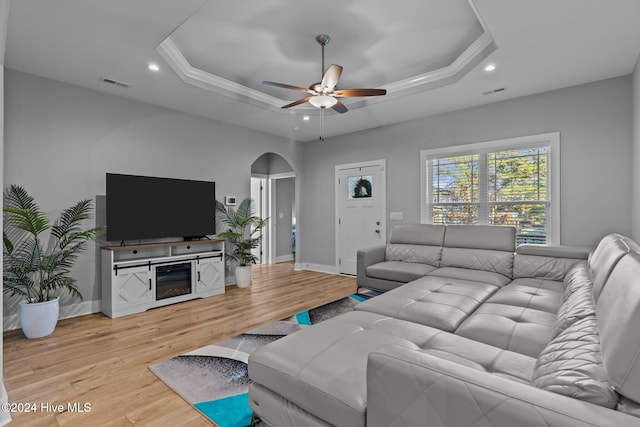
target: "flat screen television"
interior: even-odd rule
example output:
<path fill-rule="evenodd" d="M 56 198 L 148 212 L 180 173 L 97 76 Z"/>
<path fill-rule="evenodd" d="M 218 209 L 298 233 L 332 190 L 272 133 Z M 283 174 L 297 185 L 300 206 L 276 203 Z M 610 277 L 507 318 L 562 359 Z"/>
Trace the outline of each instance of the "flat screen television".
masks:
<path fill-rule="evenodd" d="M 215 234 L 215 182 L 107 173 L 106 178 L 106 206 L 107 240 L 116 241 L 167 238 L 183 238 L 187 240 Z"/>

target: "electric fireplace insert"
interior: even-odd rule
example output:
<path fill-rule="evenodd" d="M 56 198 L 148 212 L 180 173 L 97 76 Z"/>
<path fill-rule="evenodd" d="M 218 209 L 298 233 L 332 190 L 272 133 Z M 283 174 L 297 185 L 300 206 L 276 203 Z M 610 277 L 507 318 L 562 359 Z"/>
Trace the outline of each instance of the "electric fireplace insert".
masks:
<path fill-rule="evenodd" d="M 156 300 L 159 300 L 192 293 L 192 262 L 185 262 L 183 263 L 176 263 L 168 265 L 160 265 L 155 268 L 156 276 Z"/>

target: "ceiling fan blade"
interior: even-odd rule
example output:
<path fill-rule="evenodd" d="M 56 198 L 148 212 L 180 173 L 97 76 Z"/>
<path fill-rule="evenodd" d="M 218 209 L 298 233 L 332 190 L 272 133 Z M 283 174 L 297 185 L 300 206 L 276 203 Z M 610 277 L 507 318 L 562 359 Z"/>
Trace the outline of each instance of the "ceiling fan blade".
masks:
<path fill-rule="evenodd" d="M 282 109 L 293 107 L 297 105 L 299 105 L 309 101 L 311 97 L 307 97 L 298 100 L 286 105 L 281 107 Z"/>
<path fill-rule="evenodd" d="M 332 64 L 329 68 L 325 73 L 322 80 L 321 87 L 329 92 L 333 90 L 337 84 L 338 81 L 342 73 L 343 67 L 339 65 Z"/>
<path fill-rule="evenodd" d="M 386 95 L 386 89 L 345 89 L 343 90 L 339 90 L 335 91 L 332 95 L 336 97 L 356 97 L 373 96 L 377 96 Z"/>
<path fill-rule="evenodd" d="M 310 89 L 291 85 L 280 83 L 268 81 L 262 81 L 263 84 L 277 87 L 294 90 L 301 92 L 310 93 L 314 93 Z"/>
<path fill-rule="evenodd" d="M 330 108 L 332 108 L 336 111 L 341 114 L 345 113 L 349 110 L 347 108 L 342 102 L 338 101 L 337 102 L 337 103 Z"/>

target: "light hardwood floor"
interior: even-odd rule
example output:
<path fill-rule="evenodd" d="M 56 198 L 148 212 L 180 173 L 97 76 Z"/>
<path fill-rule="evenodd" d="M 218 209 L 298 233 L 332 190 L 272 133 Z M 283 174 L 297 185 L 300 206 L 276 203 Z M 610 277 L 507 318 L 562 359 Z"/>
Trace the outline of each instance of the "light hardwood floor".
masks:
<path fill-rule="evenodd" d="M 10 403 L 35 403 L 37 410 L 32 413 L 13 413 L 13 426 L 212 426 L 210 422 L 172 391 L 146 367 L 150 365 L 253 328 L 338 299 L 355 292 L 355 277 L 294 270 L 292 262 L 269 266 L 254 266 L 254 282 L 248 290 L 230 286 L 223 295 L 186 302 L 112 320 L 101 313 L 61 320 L 52 336 L 28 341 L 20 330 L 4 333 L 4 380 Z M 67 403 L 90 404 L 90 412 L 68 412 Z M 65 411 L 57 412 L 55 406 L 48 405 L 63 405 Z"/>

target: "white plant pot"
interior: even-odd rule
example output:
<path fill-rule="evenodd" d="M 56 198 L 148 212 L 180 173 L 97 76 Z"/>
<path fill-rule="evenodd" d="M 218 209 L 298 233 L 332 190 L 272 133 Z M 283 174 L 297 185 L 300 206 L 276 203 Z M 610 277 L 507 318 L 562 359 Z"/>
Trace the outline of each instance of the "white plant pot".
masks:
<path fill-rule="evenodd" d="M 52 300 L 38 303 L 30 303 L 24 302 L 20 303 L 19 317 L 20 325 L 25 336 L 31 339 L 44 337 L 52 334 L 57 324 L 59 313 L 59 300 L 56 298 Z"/>
<path fill-rule="evenodd" d="M 236 283 L 238 287 L 242 288 L 246 288 L 250 286 L 252 279 L 252 265 L 245 266 L 235 266 L 235 273 Z"/>

